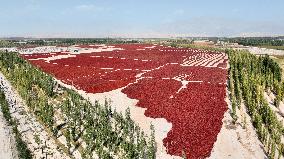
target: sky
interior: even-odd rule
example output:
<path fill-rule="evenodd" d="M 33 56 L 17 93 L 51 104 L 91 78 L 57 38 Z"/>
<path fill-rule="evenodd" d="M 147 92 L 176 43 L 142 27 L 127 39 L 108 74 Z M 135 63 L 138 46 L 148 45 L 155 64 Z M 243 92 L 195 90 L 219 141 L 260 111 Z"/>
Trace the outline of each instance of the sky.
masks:
<path fill-rule="evenodd" d="M 86 37 L 90 38 L 103 37 L 164 37 L 187 36 L 217 36 L 221 37 L 244 36 L 267 36 L 284 35 L 284 0 L 0 0 L 0 37 L 22 36 L 27 37 Z"/>

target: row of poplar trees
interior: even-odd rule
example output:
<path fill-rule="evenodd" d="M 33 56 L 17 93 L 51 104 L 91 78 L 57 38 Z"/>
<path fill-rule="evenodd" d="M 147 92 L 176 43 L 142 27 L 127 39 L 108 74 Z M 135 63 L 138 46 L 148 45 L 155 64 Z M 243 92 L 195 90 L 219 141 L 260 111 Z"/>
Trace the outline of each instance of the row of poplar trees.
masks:
<path fill-rule="evenodd" d="M 67 143 L 65 148 L 68 154 L 72 155 L 75 146 L 79 150 L 83 158 L 93 158 L 95 153 L 100 158 L 108 159 L 116 157 L 121 158 L 141 158 L 154 159 L 156 156 L 156 147 L 154 127 L 151 124 L 151 133 L 148 137 L 130 117 L 130 111 L 128 108 L 124 115 L 115 111 L 111 107 L 110 102 L 107 101 L 102 105 L 97 102 L 94 104 L 83 98 L 76 92 L 72 90 L 64 88 L 63 89 L 66 95 L 62 101 L 57 105 L 52 102 L 59 96 L 58 92 L 54 92 L 54 87 L 56 83 L 51 76 L 43 72 L 39 69 L 33 66 L 20 57 L 20 55 L 16 53 L 0 53 L 0 71 L 2 72 L 18 91 L 22 98 L 25 100 L 28 107 L 49 130 L 48 131 L 52 132 L 53 136 L 57 138 L 62 134 L 65 136 Z M 63 120 L 63 123 L 59 123 L 56 114 L 59 112 L 61 120 Z M 82 141 L 85 143 L 83 147 Z"/>
<path fill-rule="evenodd" d="M 278 107 L 280 102 L 283 98 L 284 86 L 281 76 L 282 76 L 282 71 L 278 64 L 266 55 L 262 55 L 258 56 L 251 54 L 247 51 L 225 50 L 229 57 L 230 68 L 229 71 L 229 86 L 230 96 L 232 107 L 232 117 L 237 121 L 236 109 L 239 108 L 242 103 L 246 106 L 248 112 L 251 117 L 252 121 L 257 133 L 260 140 L 262 142 L 269 157 L 270 158 L 279 158 L 284 155 L 284 145 L 281 141 L 281 138 L 284 132 L 282 122 L 277 119 L 276 113 L 272 110 L 264 96 L 264 92 L 270 92 L 276 95 L 274 106 Z"/>

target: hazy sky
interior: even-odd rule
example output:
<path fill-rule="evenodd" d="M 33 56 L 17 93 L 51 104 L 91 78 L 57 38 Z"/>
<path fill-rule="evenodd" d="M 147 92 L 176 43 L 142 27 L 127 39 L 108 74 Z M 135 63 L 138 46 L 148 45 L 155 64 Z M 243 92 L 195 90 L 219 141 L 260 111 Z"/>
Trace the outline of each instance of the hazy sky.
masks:
<path fill-rule="evenodd" d="M 0 0 L 0 36 L 24 36 L 47 37 L 127 37 L 157 37 L 180 36 L 244 36 L 284 35 L 284 0 Z"/>

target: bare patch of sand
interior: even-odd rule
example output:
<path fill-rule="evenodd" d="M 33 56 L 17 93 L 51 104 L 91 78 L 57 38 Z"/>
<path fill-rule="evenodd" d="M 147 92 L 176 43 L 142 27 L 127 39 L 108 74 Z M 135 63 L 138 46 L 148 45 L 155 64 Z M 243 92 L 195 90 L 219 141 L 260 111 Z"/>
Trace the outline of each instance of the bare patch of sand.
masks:
<path fill-rule="evenodd" d="M 0 158 L 7 159 L 18 159 L 18 155 L 16 147 L 16 144 L 14 136 L 12 132 L 12 128 L 9 126 L 8 126 L 6 121 L 3 115 L 2 111 L 0 111 L 0 143 L 1 141 L 0 148 Z"/>
<path fill-rule="evenodd" d="M 256 132 L 252 124 L 250 116 L 246 113 L 246 109 L 244 105 L 241 105 L 241 109 L 237 111 L 238 120 L 237 120 L 236 124 L 233 124 L 233 120 L 230 114 L 231 109 L 232 110 L 230 102 L 227 96 L 226 100 L 229 108 L 227 112 L 225 112 L 223 120 L 223 125 L 215 143 L 213 149 L 211 153 L 210 159 L 229 159 L 227 158 L 234 159 L 265 159 L 267 158 L 263 149 L 263 145 L 259 140 L 257 136 Z"/>
<path fill-rule="evenodd" d="M 55 60 L 67 58 L 74 57 L 76 57 L 76 55 L 72 55 L 68 54 L 66 55 L 62 55 L 54 56 L 46 58 L 39 58 L 33 59 L 29 59 L 30 61 L 37 60 L 43 60 L 49 63 L 51 62 L 49 61 Z"/>

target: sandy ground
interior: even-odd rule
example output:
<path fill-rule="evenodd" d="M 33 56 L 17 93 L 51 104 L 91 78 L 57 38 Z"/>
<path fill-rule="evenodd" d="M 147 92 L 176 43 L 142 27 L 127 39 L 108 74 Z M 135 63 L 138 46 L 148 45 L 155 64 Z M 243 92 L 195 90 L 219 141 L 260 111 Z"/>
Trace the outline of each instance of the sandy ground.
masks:
<path fill-rule="evenodd" d="M 250 46 L 244 46 L 240 47 L 232 48 L 235 50 L 246 50 L 250 52 L 251 54 L 260 55 L 267 55 L 265 54 L 273 56 L 276 55 L 284 55 L 284 50 L 269 49 L 267 48 L 254 47 Z"/>
<path fill-rule="evenodd" d="M 37 60 L 43 60 L 47 62 L 48 63 L 50 63 L 51 60 L 55 60 L 67 58 L 74 57 L 76 57 L 76 55 L 72 55 L 68 54 L 66 55 L 59 55 L 46 58 L 39 58 L 33 59 L 29 59 L 30 61 Z M 56 64 L 55 62 L 54 64 Z"/>
<path fill-rule="evenodd" d="M 43 53 L 58 52 L 67 51 L 68 47 L 64 47 L 48 46 L 43 46 L 41 47 L 29 48 L 17 49 L 17 51 L 21 54 L 30 54 L 39 53 Z"/>
<path fill-rule="evenodd" d="M 121 48 L 115 48 L 114 46 L 100 45 L 95 45 L 99 47 L 97 48 L 81 48 L 75 45 L 67 47 L 65 47 L 47 46 L 31 48 L 18 49 L 16 48 L 10 49 L 7 51 L 17 51 L 21 54 L 26 54 L 43 53 L 60 52 L 68 53 L 73 54 L 89 53 L 100 52 L 110 51 L 119 50 L 124 50 Z M 7 50 L 4 48 L 2 48 L 2 50 Z M 1 51 L 1 47 L 0 49 Z"/>
<path fill-rule="evenodd" d="M 0 158 L 7 159 L 18 159 L 18 155 L 17 151 L 16 144 L 14 136 L 12 132 L 12 128 L 9 126 L 8 126 L 6 121 L 3 115 L 2 111 L 0 111 L 0 146 Z"/>
<path fill-rule="evenodd" d="M 246 49 L 253 54 L 259 54 L 266 55 L 264 54 L 273 55 L 284 55 L 284 51 L 282 50 L 269 49 L 265 48 L 254 47 L 250 47 Z"/>
<path fill-rule="evenodd" d="M 231 108 L 228 97 L 226 99 L 229 109 L 224 115 L 223 121 L 223 125 L 219 134 L 218 135 L 217 140 L 214 145 L 214 147 L 211 153 L 210 159 L 265 159 L 267 158 L 263 149 L 263 145 L 259 140 L 252 124 L 250 116 L 246 113 L 246 109 L 244 105 L 241 106 L 240 110 L 237 110 L 237 114 L 238 118 L 237 123 L 234 125 L 232 122 L 233 120 L 230 114 Z M 244 127 L 245 124 L 245 129 Z"/>
<path fill-rule="evenodd" d="M 100 45 L 95 45 L 100 47 L 96 48 L 82 48 L 74 46 L 68 48 L 68 51 L 72 54 L 90 53 L 101 52 L 111 51 L 109 52 L 116 50 L 124 50 L 121 48 L 115 48 L 114 46 Z"/>
<path fill-rule="evenodd" d="M 27 143 L 28 148 L 30 149 L 34 156 L 34 158 L 42 158 L 47 156 L 49 158 L 61 158 L 68 159 L 69 157 L 65 155 L 65 154 L 62 150 L 58 149 L 57 145 L 53 139 L 49 137 L 48 133 L 45 131 L 43 126 L 37 121 L 35 116 L 30 113 L 28 113 L 28 108 L 18 94 L 16 90 L 14 90 L 11 84 L 6 79 L 2 73 L 0 73 L 0 80 L 3 85 L 1 85 L 7 98 L 10 108 L 11 115 L 14 119 L 18 120 L 18 129 L 22 136 L 22 140 Z M 38 135 L 40 139 L 40 143 L 37 143 L 34 135 L 38 134 L 36 135 Z"/>

